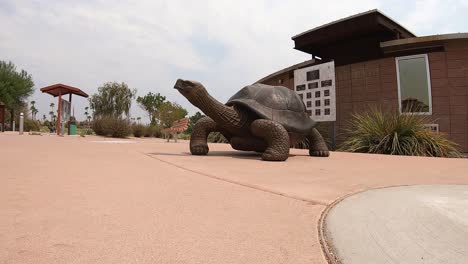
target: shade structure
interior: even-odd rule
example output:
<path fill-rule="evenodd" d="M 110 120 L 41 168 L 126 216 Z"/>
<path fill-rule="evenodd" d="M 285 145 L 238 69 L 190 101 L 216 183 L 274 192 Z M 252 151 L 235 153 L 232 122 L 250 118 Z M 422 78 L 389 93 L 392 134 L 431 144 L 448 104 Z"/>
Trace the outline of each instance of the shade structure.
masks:
<path fill-rule="evenodd" d="M 56 84 L 44 87 L 40 89 L 41 92 L 49 94 L 55 97 L 59 97 L 58 100 L 58 110 L 56 130 L 57 130 L 57 134 L 60 135 L 61 131 L 61 124 L 62 104 L 62 96 L 65 95 L 69 94 L 69 99 L 68 101 L 70 105 L 71 110 L 72 94 L 74 94 L 86 98 L 90 96 L 78 88 L 63 84 L 59 83 L 60 84 Z"/>

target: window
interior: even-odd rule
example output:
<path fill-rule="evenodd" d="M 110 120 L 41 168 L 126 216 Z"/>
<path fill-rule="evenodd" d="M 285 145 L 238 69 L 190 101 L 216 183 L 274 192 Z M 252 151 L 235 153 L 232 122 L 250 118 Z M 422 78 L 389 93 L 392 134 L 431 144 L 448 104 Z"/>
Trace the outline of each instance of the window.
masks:
<path fill-rule="evenodd" d="M 312 70 L 314 71 L 310 71 L 306 73 L 306 77 L 307 81 L 309 81 L 316 80 L 320 78 L 319 70 Z"/>
<path fill-rule="evenodd" d="M 315 94 L 315 98 L 319 98 L 320 96 L 320 91 L 316 91 Z"/>
<path fill-rule="evenodd" d="M 308 84 L 308 89 L 311 89 L 318 88 L 318 82 L 313 82 Z"/>
<path fill-rule="evenodd" d="M 307 101 L 307 107 L 311 107 L 312 106 L 311 101 Z"/>
<path fill-rule="evenodd" d="M 326 115 L 330 115 L 330 110 L 331 109 L 327 108 L 326 107 L 324 115 L 325 114 Z"/>
<path fill-rule="evenodd" d="M 330 96 L 330 90 L 326 89 L 328 90 L 324 90 L 324 96 Z"/>
<path fill-rule="evenodd" d="M 307 95 L 307 99 L 309 99 L 313 96 L 312 95 L 310 92 L 305 95 Z"/>
<path fill-rule="evenodd" d="M 303 85 L 300 85 L 296 86 L 296 91 L 301 91 L 305 90 L 305 87 L 307 86 Z"/>
<path fill-rule="evenodd" d="M 302 100 L 303 98 L 303 94 L 299 94 L 299 96 Z"/>
<path fill-rule="evenodd" d="M 318 116 L 320 116 L 321 112 L 321 110 L 320 109 L 316 109 L 315 111 L 315 115 Z"/>
<path fill-rule="evenodd" d="M 332 85 L 332 80 L 324 80 L 326 81 L 321 81 L 321 87 L 333 86 Z"/>
<path fill-rule="evenodd" d="M 432 112 L 431 89 L 429 68 L 427 54 L 419 55 L 400 57 L 396 58 L 397 75 L 398 85 L 399 105 L 401 113 L 410 113 L 431 114 Z"/>
<path fill-rule="evenodd" d="M 324 105 L 327 106 L 331 105 L 330 104 L 330 99 L 325 99 L 324 101 Z"/>
<path fill-rule="evenodd" d="M 315 102 L 315 106 L 318 107 L 321 105 L 321 101 L 320 100 L 316 100 Z"/>

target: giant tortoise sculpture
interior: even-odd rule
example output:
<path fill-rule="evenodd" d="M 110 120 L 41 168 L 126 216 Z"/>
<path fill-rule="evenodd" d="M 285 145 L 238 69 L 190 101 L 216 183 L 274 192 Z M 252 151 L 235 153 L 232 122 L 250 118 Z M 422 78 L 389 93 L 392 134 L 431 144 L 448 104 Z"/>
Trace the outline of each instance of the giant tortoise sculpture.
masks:
<path fill-rule="evenodd" d="M 210 95 L 202 84 L 198 82 L 178 79 L 174 87 L 194 105 L 204 112 L 206 116 L 200 119 L 194 126 L 190 142 L 190 152 L 194 155 L 206 155 L 209 150 L 207 142 L 207 138 L 210 132 L 219 132 L 223 134 L 235 150 L 262 152 L 262 160 L 271 161 L 283 161 L 288 158 L 290 146 L 300 142 L 305 138 L 309 138 L 309 156 L 325 157 L 329 156 L 328 148 L 319 132 L 314 128 L 316 124 L 308 115 L 304 104 L 300 97 L 294 92 L 285 87 L 256 84 L 246 86 L 229 99 L 226 104 L 219 102 Z"/>

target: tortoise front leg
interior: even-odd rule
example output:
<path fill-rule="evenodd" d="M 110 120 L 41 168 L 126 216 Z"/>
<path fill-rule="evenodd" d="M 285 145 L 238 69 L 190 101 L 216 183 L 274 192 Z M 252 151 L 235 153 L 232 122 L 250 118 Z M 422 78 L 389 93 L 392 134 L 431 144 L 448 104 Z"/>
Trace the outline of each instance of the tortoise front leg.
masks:
<path fill-rule="evenodd" d="M 251 125 L 251 131 L 254 136 L 261 138 L 267 143 L 267 147 L 262 155 L 262 159 L 268 161 L 283 161 L 287 159 L 289 155 L 289 137 L 288 133 L 284 127 L 280 124 L 276 122 L 270 120 L 262 119 L 258 119 L 253 121 Z"/>
<path fill-rule="evenodd" d="M 207 142 L 208 134 L 217 130 L 217 125 L 211 118 L 207 117 L 203 117 L 196 122 L 193 129 L 191 136 L 190 143 L 190 152 L 194 155 L 205 155 L 209 152 L 209 148 Z"/>
<path fill-rule="evenodd" d="M 327 146 L 323 138 L 316 128 L 313 128 L 310 132 L 308 136 L 309 142 L 309 155 L 311 156 L 324 157 L 328 157 L 329 155 L 329 151 Z"/>

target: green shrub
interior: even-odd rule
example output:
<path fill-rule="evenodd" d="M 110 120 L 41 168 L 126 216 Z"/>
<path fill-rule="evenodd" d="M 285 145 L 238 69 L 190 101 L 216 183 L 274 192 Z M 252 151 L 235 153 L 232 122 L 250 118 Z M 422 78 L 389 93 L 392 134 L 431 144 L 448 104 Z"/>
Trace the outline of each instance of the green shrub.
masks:
<path fill-rule="evenodd" d="M 431 122 L 427 116 L 411 114 L 401 114 L 397 112 L 383 112 L 377 109 L 373 109 L 365 113 L 354 114 L 350 122 L 350 128 L 346 130 L 347 138 L 343 143 L 340 149 L 345 151 L 367 153 L 372 153 L 396 155 L 424 156 L 445 157 L 459 157 L 460 155 L 456 148 L 456 144 L 449 140 L 441 133 L 434 133 L 423 125 Z"/>
<path fill-rule="evenodd" d="M 146 126 L 144 132 L 144 136 L 147 137 L 159 137 L 160 133 L 160 127 L 155 125 L 149 125 L 151 126 Z"/>
<path fill-rule="evenodd" d="M 107 117 L 101 117 L 103 118 L 98 118 L 93 121 L 93 128 L 94 132 L 98 135 L 105 136 L 109 136 L 119 138 L 123 138 L 127 137 L 132 134 L 132 130 L 130 124 L 127 120 L 121 118 Z"/>
<path fill-rule="evenodd" d="M 146 130 L 146 126 L 139 124 L 134 124 L 132 125 L 133 135 L 136 137 L 141 137 L 145 134 Z"/>
<path fill-rule="evenodd" d="M 24 131 L 28 132 L 31 131 L 40 131 L 41 127 L 39 121 L 34 120 L 25 118 L 24 121 Z"/>
<path fill-rule="evenodd" d="M 41 126 L 39 131 L 45 133 L 50 133 L 50 129 L 46 126 Z"/>
<path fill-rule="evenodd" d="M 182 133 L 180 134 L 178 134 L 178 138 L 184 140 L 190 140 L 190 136 L 191 138 L 190 134 Z"/>
<path fill-rule="evenodd" d="M 213 143 L 229 143 L 228 141 L 221 133 L 217 132 L 213 132 L 209 134 L 208 138 L 208 142 Z"/>

